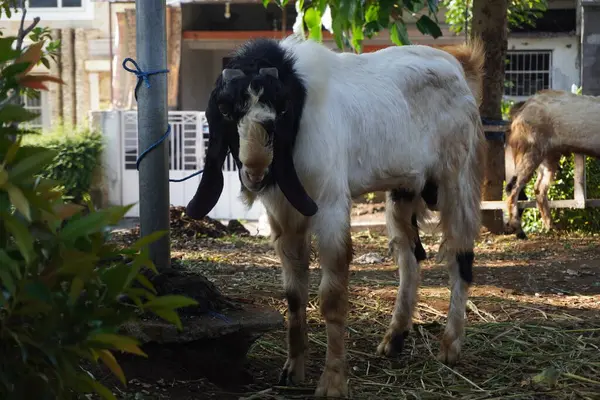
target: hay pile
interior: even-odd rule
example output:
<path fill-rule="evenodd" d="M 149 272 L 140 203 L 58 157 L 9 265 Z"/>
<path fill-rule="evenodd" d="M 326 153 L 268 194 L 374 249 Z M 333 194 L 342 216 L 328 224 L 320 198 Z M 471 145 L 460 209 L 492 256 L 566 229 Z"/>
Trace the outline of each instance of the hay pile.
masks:
<path fill-rule="evenodd" d="M 231 220 L 227 226 L 218 221 L 208 217 L 198 220 L 192 219 L 186 215 L 184 207 L 170 207 L 170 227 L 172 236 L 184 237 L 196 237 L 203 236 L 213 238 L 220 238 L 233 234 L 245 236 L 250 234 L 238 220 Z"/>
<path fill-rule="evenodd" d="M 381 336 L 381 327 L 355 324 L 349 333 L 348 361 L 350 368 L 351 399 L 433 399 L 493 400 L 510 399 L 528 400 L 555 399 L 600 399 L 600 320 L 581 328 L 576 325 L 555 324 L 545 321 L 541 323 L 498 322 L 472 324 L 467 329 L 467 340 L 460 363 L 454 367 L 449 367 L 436 360 L 442 326 L 436 323 L 416 325 L 401 356 L 396 361 L 375 356 L 374 349 Z M 309 363 L 310 382 L 299 387 L 274 387 L 247 394 L 248 399 L 312 399 L 314 388 L 318 379 L 327 340 L 324 331 L 315 330 L 309 334 L 311 352 L 318 361 Z M 252 362 L 258 364 L 255 369 L 279 369 L 285 354 L 285 345 L 276 345 L 271 337 L 260 338 Z"/>

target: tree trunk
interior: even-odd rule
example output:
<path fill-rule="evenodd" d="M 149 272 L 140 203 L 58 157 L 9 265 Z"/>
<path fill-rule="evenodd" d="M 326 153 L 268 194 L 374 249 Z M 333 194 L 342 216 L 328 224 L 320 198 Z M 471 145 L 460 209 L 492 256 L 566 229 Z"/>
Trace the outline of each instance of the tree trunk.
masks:
<path fill-rule="evenodd" d="M 480 109 L 482 118 L 493 120 L 502 120 L 501 105 L 504 89 L 505 63 L 507 44 L 507 10 L 508 4 L 507 0 L 474 0 L 472 12 L 473 16 L 472 21 L 471 37 L 479 37 L 484 41 L 486 55 L 485 62 L 485 76 L 483 88 L 483 99 Z M 505 170 L 504 165 L 504 145 L 501 141 L 491 140 L 488 144 L 488 150 L 482 196 L 484 200 L 502 200 L 502 194 Z M 493 233 L 503 233 L 502 210 L 484 210 L 482 222 L 483 226 Z"/>

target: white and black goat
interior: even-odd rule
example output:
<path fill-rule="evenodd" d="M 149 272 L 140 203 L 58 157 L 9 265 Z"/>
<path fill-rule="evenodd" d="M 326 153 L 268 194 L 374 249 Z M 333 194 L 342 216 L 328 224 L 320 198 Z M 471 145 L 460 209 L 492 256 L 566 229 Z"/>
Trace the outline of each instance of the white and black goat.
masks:
<path fill-rule="evenodd" d="M 379 354 L 391 356 L 399 352 L 411 327 L 419 280 L 419 262 L 426 257 L 419 239 L 417 223 L 429 209 L 439 209 L 451 284 L 451 297 L 447 324 L 441 344 L 440 359 L 451 364 L 458 359 L 464 332 L 464 318 L 469 286 L 472 280 L 473 246 L 480 227 L 480 196 L 485 143 L 478 107 L 480 98 L 484 55 L 480 42 L 441 50 L 426 46 L 393 47 L 367 54 L 337 53 L 316 42 L 291 36 L 280 42 L 265 39 L 250 41 L 240 48 L 218 78 L 206 112 L 210 134 L 204 173 L 197 192 L 186 209 L 191 218 L 202 218 L 215 206 L 223 187 L 222 165 L 229 149 L 237 162 L 245 198 L 250 202 L 258 197 L 266 208 L 276 251 L 282 262 L 284 289 L 288 304 L 288 357 L 281 375 L 281 384 L 295 384 L 304 379 L 308 340 L 306 323 L 310 234 L 316 234 L 322 277 L 319 288 L 321 312 L 325 320 L 328 339 L 325 366 L 316 390 L 316 396 L 344 396 L 348 394 L 344 339 L 348 302 L 349 264 L 352 258 L 350 215 L 352 198 L 371 191 L 387 191 L 386 216 L 391 248 L 400 271 L 399 290 L 390 326 L 377 350 Z"/>

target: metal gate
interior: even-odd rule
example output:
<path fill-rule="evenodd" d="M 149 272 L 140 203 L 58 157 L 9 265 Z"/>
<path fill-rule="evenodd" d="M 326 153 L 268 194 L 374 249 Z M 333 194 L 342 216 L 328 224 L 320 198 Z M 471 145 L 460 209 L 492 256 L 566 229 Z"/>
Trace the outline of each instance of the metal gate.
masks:
<path fill-rule="evenodd" d="M 181 112 L 169 111 L 168 120 L 172 130 L 168 140 L 164 142 L 169 148 L 169 175 L 171 179 L 181 179 L 203 168 L 208 141 L 208 125 L 205 118 L 204 112 L 186 111 Z M 208 216 L 215 219 L 230 220 L 228 219 L 257 220 L 264 212 L 264 206 L 258 200 L 249 210 L 239 198 L 240 186 L 237 169 L 233 160 L 229 154 L 223 166 L 224 180 L 224 189 L 218 202 Z M 136 161 L 138 153 L 137 111 L 124 111 L 122 115 L 121 125 L 123 157 L 122 192 L 123 204 L 139 203 L 139 175 L 136 169 Z M 169 187 L 170 202 L 172 206 L 186 206 L 195 193 L 201 178 L 201 174 L 182 182 L 170 182 Z M 126 216 L 133 217 L 139 217 L 139 205 L 136 204 Z"/>

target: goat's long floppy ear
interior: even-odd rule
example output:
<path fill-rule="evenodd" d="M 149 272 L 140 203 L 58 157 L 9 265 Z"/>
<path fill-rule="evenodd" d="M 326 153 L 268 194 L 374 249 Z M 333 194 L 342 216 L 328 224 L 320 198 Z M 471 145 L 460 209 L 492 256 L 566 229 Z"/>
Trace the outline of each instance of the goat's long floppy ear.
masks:
<path fill-rule="evenodd" d="M 289 138 L 280 137 L 287 132 L 276 132 L 274 142 L 273 173 L 276 181 L 287 200 L 303 215 L 309 217 L 315 215 L 318 210 L 317 205 L 307 193 L 301 183 L 294 166 L 292 147 Z"/>
<path fill-rule="evenodd" d="M 193 219 L 200 219 L 207 215 L 217 203 L 223 190 L 224 180 L 222 169 L 223 164 L 227 155 L 228 145 L 225 137 L 226 133 L 220 129 L 220 124 L 209 123 L 209 127 L 210 135 L 203 173 L 200 183 L 195 194 L 186 207 L 186 214 Z"/>

